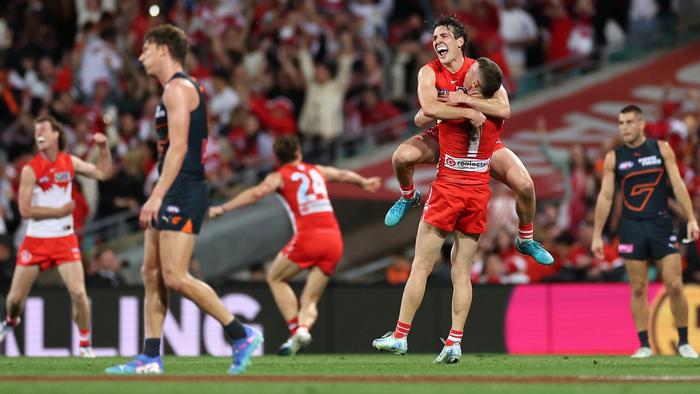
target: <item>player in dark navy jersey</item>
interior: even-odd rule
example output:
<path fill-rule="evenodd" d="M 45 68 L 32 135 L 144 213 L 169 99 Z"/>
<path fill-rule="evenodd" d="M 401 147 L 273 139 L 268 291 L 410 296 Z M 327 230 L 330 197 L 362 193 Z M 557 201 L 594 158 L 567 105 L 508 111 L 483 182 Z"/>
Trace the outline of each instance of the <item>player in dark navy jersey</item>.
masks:
<path fill-rule="evenodd" d="M 688 317 L 687 300 L 683 292 L 681 259 L 678 249 L 678 240 L 673 228 L 672 218 L 668 208 L 668 198 L 674 195 L 687 219 L 687 232 L 689 240 L 696 240 L 700 233 L 687 189 L 680 176 L 674 153 L 667 142 L 646 138 L 644 134 L 645 121 L 641 109 L 633 104 L 623 108 L 619 115 L 619 127 L 624 144 L 606 155 L 601 189 L 596 206 L 594 234 L 591 248 L 598 258 L 603 258 L 602 231 L 610 211 L 616 184 L 621 190 L 623 199 L 622 216 L 620 222 L 618 251 L 625 261 L 632 292 L 631 303 L 633 317 L 640 341 L 640 348 L 631 356 L 635 358 L 646 358 L 652 355 L 647 329 L 649 310 L 647 300 L 647 260 L 654 260 L 661 272 L 671 305 L 671 309 L 679 334 L 678 351 L 683 358 L 698 358 L 697 354 L 688 343 L 687 333 Z"/>
<path fill-rule="evenodd" d="M 157 79 L 163 87 L 162 102 L 157 106 L 155 119 L 158 136 L 158 161 L 159 179 L 151 195 L 141 210 L 140 221 L 145 228 L 144 263 L 142 269 L 145 291 L 145 340 L 143 353 L 128 363 L 108 368 L 107 373 L 129 374 L 161 373 L 163 369 L 160 354 L 160 341 L 168 304 L 168 288 L 176 291 L 194 302 L 205 312 L 211 315 L 221 323 L 233 346 L 233 361 L 228 373 L 238 374 L 244 371 L 254 351 L 263 340 L 258 331 L 239 322 L 224 305 L 210 286 L 190 275 L 188 270 L 197 233 L 208 206 L 203 163 L 208 133 L 205 98 L 199 86 L 182 69 L 188 49 L 187 37 L 182 30 L 171 25 L 163 25 L 154 28 L 145 35 L 143 51 L 139 58 L 147 73 Z"/>

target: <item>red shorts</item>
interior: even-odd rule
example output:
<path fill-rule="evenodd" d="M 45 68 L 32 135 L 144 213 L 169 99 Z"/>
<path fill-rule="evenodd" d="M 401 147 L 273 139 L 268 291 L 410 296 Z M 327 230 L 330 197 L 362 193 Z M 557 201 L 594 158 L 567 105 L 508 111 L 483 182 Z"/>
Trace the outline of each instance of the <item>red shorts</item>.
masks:
<path fill-rule="evenodd" d="M 53 268 L 62 264 L 72 262 L 81 262 L 82 258 L 77 237 L 74 233 L 66 236 L 53 238 L 39 238 L 27 236 L 24 239 L 18 250 L 17 265 L 22 266 L 29 266 L 38 265 L 41 271 Z"/>
<path fill-rule="evenodd" d="M 320 231 L 308 231 L 298 232 L 286 245 L 281 252 L 284 256 L 302 268 L 307 269 L 317 266 L 328 276 L 332 275 L 342 256 L 343 250 L 343 243 L 340 231 L 336 230 L 324 230 Z"/>
<path fill-rule="evenodd" d="M 439 141 L 439 133 L 437 125 L 430 128 L 425 130 L 421 133 L 424 136 L 430 137 L 436 140 L 437 141 Z M 505 143 L 504 145 L 500 139 L 495 143 L 494 147 L 493 152 L 503 148 L 506 148 Z"/>
<path fill-rule="evenodd" d="M 447 232 L 456 230 L 466 234 L 483 234 L 486 230 L 487 210 L 491 192 L 488 184 L 480 185 L 460 185 L 441 182 L 433 182 L 428 198 L 425 204 L 422 220 L 431 225 Z"/>

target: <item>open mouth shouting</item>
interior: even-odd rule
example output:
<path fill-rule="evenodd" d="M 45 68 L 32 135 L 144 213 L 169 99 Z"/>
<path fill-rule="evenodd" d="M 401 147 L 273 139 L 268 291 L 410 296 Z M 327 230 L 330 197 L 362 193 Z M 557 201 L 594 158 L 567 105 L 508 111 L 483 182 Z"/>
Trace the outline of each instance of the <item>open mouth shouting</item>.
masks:
<path fill-rule="evenodd" d="M 442 58 L 446 57 L 449 51 L 447 45 L 443 44 L 438 44 L 435 48 L 437 55 L 441 58 Z"/>

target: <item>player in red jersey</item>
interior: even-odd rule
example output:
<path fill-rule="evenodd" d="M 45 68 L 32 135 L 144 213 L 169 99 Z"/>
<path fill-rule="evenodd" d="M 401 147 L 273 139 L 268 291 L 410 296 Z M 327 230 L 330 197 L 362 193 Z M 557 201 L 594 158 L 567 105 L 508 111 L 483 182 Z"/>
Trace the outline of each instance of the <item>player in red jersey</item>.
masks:
<path fill-rule="evenodd" d="M 458 105 L 464 104 L 489 116 L 507 119 L 510 115 L 510 107 L 506 91 L 501 86 L 491 99 L 462 93 L 458 90 L 473 59 L 463 56 L 468 37 L 463 25 L 455 17 L 443 17 L 434 24 L 433 46 L 438 58 L 420 69 L 418 77 L 418 96 L 423 113 L 429 118 L 446 120 L 463 119 L 470 116 L 466 108 Z M 491 160 L 491 176 L 505 184 L 516 193 L 516 209 L 519 219 L 518 236 L 515 247 L 522 253 L 532 256 L 539 263 L 548 265 L 553 263 L 553 258 L 539 243 L 533 240 L 534 228 L 533 224 L 536 205 L 534 186 L 532 180 L 524 166 L 515 154 L 499 142 Z M 424 163 L 435 163 L 439 152 L 437 128 L 433 127 L 418 135 L 412 137 L 400 145 L 394 153 L 392 161 L 396 177 L 400 185 L 402 195 L 386 214 L 385 224 L 390 227 L 397 225 L 410 207 L 418 205 L 420 201 L 420 195 L 413 183 L 414 165 Z M 433 121 L 427 120 L 422 126 L 426 126 Z"/>
<path fill-rule="evenodd" d="M 299 141 L 293 136 L 282 136 L 275 141 L 274 150 L 280 164 L 278 170 L 269 174 L 260 184 L 244 191 L 226 203 L 210 208 L 209 217 L 215 217 L 243 206 L 255 203 L 275 191 L 281 196 L 290 215 L 295 234 L 274 260 L 267 276 L 267 281 L 281 313 L 288 324 L 291 336 L 280 348 L 280 355 L 294 355 L 311 341 L 310 329 L 318 318 L 317 304 L 342 255 L 343 245 L 341 233 L 328 196 L 325 182 L 341 182 L 354 184 L 369 192 L 374 192 L 381 186 L 379 177 L 366 178 L 352 171 L 326 166 L 313 165 L 303 162 Z M 301 297 L 297 298 L 288 281 L 306 268 L 309 272 Z"/>
<path fill-rule="evenodd" d="M 18 201 L 21 215 L 28 220 L 27 233 L 18 251 L 17 263 L 6 302 L 6 317 L 0 328 L 0 343 L 20 321 L 20 315 L 29 292 L 40 271 L 56 267 L 70 295 L 74 320 L 79 329 L 79 356 L 84 357 L 94 357 L 91 345 L 90 320 L 90 308 L 85 288 L 84 274 L 78 240 L 74 232 L 73 221 L 73 211 L 75 204 L 71 197 L 72 183 L 76 173 L 100 180 L 107 180 L 112 175 L 112 161 L 106 138 L 103 134 L 94 134 L 94 140 L 99 148 L 100 155 L 98 165 L 85 162 L 77 157 L 64 152 L 65 145 L 62 126 L 57 120 L 49 116 L 41 116 L 35 120 L 35 144 L 38 152 L 30 162 L 22 168 Z"/>
<path fill-rule="evenodd" d="M 490 160 L 497 143 L 504 120 L 500 118 L 488 117 L 484 123 L 449 120 L 438 123 L 439 133 L 440 155 L 437 174 L 430 191 L 416 237 L 415 256 L 409 278 L 404 289 L 398 321 L 395 330 L 372 342 L 375 348 L 401 354 L 407 352 L 407 338 L 415 314 L 423 299 L 427 278 L 432 271 L 446 237 L 451 233 L 455 240 L 451 255 L 451 273 L 453 288 L 451 330 L 443 348 L 434 363 L 456 363 L 461 356 L 461 340 L 472 297 L 470 277 L 471 264 L 481 235 L 486 229 L 486 215 L 490 196 L 489 177 Z M 502 82 L 502 72 L 494 62 L 486 58 L 481 58 L 470 63 L 465 83 L 469 93 L 490 97 L 498 90 Z M 426 116 L 419 113 L 417 117 Z"/>

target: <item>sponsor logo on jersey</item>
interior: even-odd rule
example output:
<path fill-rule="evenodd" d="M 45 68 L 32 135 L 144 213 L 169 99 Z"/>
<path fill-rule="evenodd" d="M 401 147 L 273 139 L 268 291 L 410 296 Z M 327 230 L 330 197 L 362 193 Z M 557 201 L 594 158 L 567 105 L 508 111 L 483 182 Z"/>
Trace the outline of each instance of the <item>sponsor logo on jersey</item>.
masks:
<path fill-rule="evenodd" d="M 638 160 L 641 166 L 646 167 L 646 166 L 659 165 L 662 163 L 661 159 L 654 155 L 655 156 L 640 157 Z"/>
<path fill-rule="evenodd" d="M 59 172 L 54 174 L 54 182 L 58 183 L 60 182 L 64 183 L 70 181 L 70 172 L 66 171 L 62 171 L 64 172 Z"/>
<path fill-rule="evenodd" d="M 473 172 L 477 172 L 481 173 L 486 172 L 490 169 L 489 168 L 490 159 L 482 160 L 466 158 L 461 158 L 453 157 L 449 155 L 445 154 L 444 163 L 445 167 L 448 168 L 459 171 Z"/>
<path fill-rule="evenodd" d="M 631 168 L 634 167 L 634 162 L 632 161 L 625 161 L 621 163 L 620 163 L 618 167 L 619 169 L 623 171 Z"/>
<path fill-rule="evenodd" d="M 49 180 L 50 180 L 48 176 L 44 176 L 42 177 L 38 180 L 39 181 L 37 182 L 41 184 L 49 182 Z"/>

